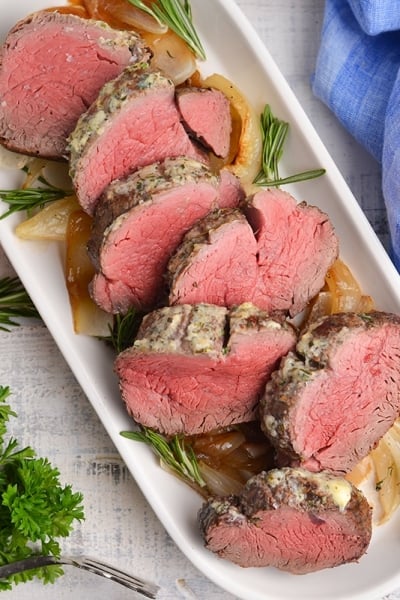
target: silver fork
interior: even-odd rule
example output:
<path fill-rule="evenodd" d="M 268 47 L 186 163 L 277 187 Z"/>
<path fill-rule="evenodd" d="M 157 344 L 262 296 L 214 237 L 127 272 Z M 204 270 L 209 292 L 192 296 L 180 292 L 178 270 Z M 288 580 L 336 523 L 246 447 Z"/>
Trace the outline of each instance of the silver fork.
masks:
<path fill-rule="evenodd" d="M 53 565 L 70 565 L 85 570 L 113 581 L 134 591 L 150 599 L 156 599 L 159 586 L 148 582 L 129 574 L 106 563 L 84 556 L 75 557 L 69 556 L 61 556 L 59 559 L 52 556 L 35 555 L 25 559 L 0 566 L 0 579 L 3 579 L 11 575 L 37 568 Z"/>

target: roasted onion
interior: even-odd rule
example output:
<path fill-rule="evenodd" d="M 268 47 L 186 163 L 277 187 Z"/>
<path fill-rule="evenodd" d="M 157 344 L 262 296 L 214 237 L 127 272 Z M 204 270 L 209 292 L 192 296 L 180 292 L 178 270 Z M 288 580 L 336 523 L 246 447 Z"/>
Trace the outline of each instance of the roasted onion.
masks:
<path fill-rule="evenodd" d="M 261 430 L 258 422 L 251 422 L 228 428 L 185 438 L 185 442 L 193 449 L 199 463 L 200 472 L 207 485 L 208 493 L 222 495 L 236 493 L 250 477 L 263 470 L 267 470 L 274 465 L 274 453 L 269 442 Z"/>
<path fill-rule="evenodd" d="M 374 474 L 374 483 L 377 493 L 380 511 L 378 520 L 380 524 L 387 521 L 400 504 L 400 420 L 398 419 L 380 441 L 376 448 L 372 450 L 369 456 L 372 463 Z"/>
<path fill-rule="evenodd" d="M 226 470 L 220 467 L 216 468 L 209 466 L 206 462 L 199 460 L 199 469 L 202 477 L 206 484 L 208 492 L 212 495 L 224 496 L 240 492 L 245 482 L 237 476 L 237 474 L 232 475 L 232 473 L 228 474 Z"/>
<path fill-rule="evenodd" d="M 323 316 L 340 312 L 356 312 L 363 313 L 370 312 L 375 309 L 375 304 L 371 296 L 363 295 L 360 286 L 349 268 L 341 259 L 337 259 L 329 270 L 326 277 L 326 283 L 324 287 L 311 302 L 306 317 L 305 326 Z"/>
<path fill-rule="evenodd" d="M 51 7 L 45 10 L 52 11 L 56 11 L 60 13 L 74 14 L 75 15 L 84 18 L 89 18 L 89 15 L 86 9 L 79 0 L 69 0 L 69 4 L 65 6 L 59 6 Z"/>
<path fill-rule="evenodd" d="M 134 6 L 127 0 L 82 0 L 83 3 L 90 17 L 105 21 L 114 27 L 126 29 L 130 28 L 145 32 L 158 34 L 167 32 L 167 26 L 158 22 L 150 15 Z M 152 1 L 144 0 L 144 4 L 151 6 Z"/>
<path fill-rule="evenodd" d="M 73 324 L 75 333 L 96 336 L 107 336 L 110 330 L 109 328 L 112 324 L 112 316 L 99 309 L 92 300 L 88 290 L 89 284 L 94 274 L 94 269 L 86 250 L 87 242 L 90 234 L 91 218 L 81 210 L 73 211 L 68 220 L 66 239 L 66 281 L 72 312 Z"/>
<path fill-rule="evenodd" d="M 196 70 L 196 61 L 194 56 L 185 42 L 171 30 L 168 30 L 165 34 L 142 33 L 142 36 L 154 55 L 151 60 L 153 66 L 162 71 L 171 78 L 175 85 L 179 85 L 191 77 Z"/>
<path fill-rule="evenodd" d="M 346 474 L 346 479 L 350 481 L 354 485 L 358 487 L 371 475 L 373 467 L 371 455 L 368 455 L 356 465 L 350 473 Z"/>
<path fill-rule="evenodd" d="M 61 241 L 65 241 L 67 233 L 67 228 L 68 220 L 72 212 L 76 211 L 80 207 L 75 196 L 70 196 L 55 201 L 48 205 L 31 217 L 17 225 L 15 232 L 19 238 L 28 240 Z"/>

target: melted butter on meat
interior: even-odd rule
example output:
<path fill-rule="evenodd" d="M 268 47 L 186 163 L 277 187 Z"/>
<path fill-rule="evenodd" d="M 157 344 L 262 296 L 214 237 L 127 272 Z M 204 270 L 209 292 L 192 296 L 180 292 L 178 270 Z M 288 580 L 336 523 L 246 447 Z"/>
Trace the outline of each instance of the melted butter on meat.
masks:
<path fill-rule="evenodd" d="M 307 472 L 307 485 L 304 485 L 304 471 L 301 469 L 295 469 L 287 470 L 283 469 L 281 470 L 273 470 L 268 473 L 268 482 L 271 487 L 275 487 L 281 484 L 283 479 L 287 478 L 289 472 L 291 483 L 290 488 L 295 497 L 297 502 L 301 502 L 305 500 L 310 491 L 309 483 L 311 483 L 321 495 L 328 495 L 337 507 L 342 511 L 346 508 L 351 499 L 352 491 L 351 483 L 343 478 L 333 476 L 327 473 L 315 473 Z M 293 475 L 297 476 L 295 479 Z"/>

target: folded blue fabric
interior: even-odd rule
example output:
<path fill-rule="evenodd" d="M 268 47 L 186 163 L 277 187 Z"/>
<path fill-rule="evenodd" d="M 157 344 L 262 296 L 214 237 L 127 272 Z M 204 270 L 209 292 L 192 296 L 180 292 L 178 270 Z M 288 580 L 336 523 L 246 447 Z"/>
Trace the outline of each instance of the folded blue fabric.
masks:
<path fill-rule="evenodd" d="M 348 0 L 354 14 L 363 30 L 370 35 L 375 35 L 387 31 L 400 29 L 400 8 L 397 0 Z M 345 0 L 341 2 L 344 4 Z"/>
<path fill-rule="evenodd" d="M 325 13 L 320 46 L 313 83 L 313 92 L 329 106 L 341 122 L 350 132 L 382 165 L 383 192 L 385 200 L 392 243 L 392 259 L 400 272 L 400 5 L 392 0 L 326 0 Z"/>

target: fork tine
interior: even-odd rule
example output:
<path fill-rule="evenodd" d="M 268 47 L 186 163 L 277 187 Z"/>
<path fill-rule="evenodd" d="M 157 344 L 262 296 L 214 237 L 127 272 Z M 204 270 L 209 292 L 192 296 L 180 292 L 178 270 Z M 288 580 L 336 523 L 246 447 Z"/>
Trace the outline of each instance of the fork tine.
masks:
<path fill-rule="evenodd" d="M 137 592 L 146 597 L 152 599 L 156 599 L 159 586 L 127 573 L 115 567 L 101 561 L 85 556 L 78 557 L 62 557 L 61 561 L 72 565 L 109 579 Z"/>

